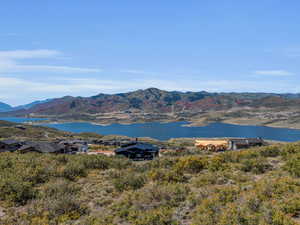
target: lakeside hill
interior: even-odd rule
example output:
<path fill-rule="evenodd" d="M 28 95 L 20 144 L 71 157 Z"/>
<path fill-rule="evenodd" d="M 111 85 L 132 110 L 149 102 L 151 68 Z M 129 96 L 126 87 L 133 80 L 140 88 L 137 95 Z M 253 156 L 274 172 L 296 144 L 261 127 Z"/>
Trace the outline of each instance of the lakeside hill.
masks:
<path fill-rule="evenodd" d="M 175 121 L 184 120 L 192 122 L 195 125 L 204 125 L 211 122 L 222 122 L 240 124 L 263 125 L 281 127 L 300 128 L 300 94 L 294 94 L 254 93 L 224 93 L 192 92 L 165 91 L 154 88 L 149 89 L 117 94 L 101 94 L 90 97 L 74 97 L 68 96 L 50 100 L 36 104 L 29 108 L 0 114 L 3 116 L 16 116 L 47 117 L 51 120 L 62 121 L 87 121 L 106 124 L 120 122 L 128 123 L 162 121 Z"/>
<path fill-rule="evenodd" d="M 35 126 L 5 121 L 0 120 L 0 139 L 10 139 L 21 140 L 40 141 L 44 140 L 47 141 L 51 141 L 57 139 L 76 139 L 81 138 L 86 139 L 90 138 L 99 139 L 103 137 L 104 136 L 94 133 L 79 133 L 77 134 L 69 132 L 62 131 L 52 128 L 40 126 Z"/>
<path fill-rule="evenodd" d="M 12 112 L 10 114 L 21 115 L 30 114 L 32 113 L 44 115 L 51 115 L 84 113 L 88 113 L 92 114 L 101 113 L 122 112 L 131 110 L 135 111 L 155 113 L 167 113 L 187 111 L 195 112 L 203 110 L 214 110 L 229 109 L 235 107 L 242 107 L 246 106 L 255 108 L 260 107 L 269 107 L 273 108 L 290 107 L 300 103 L 300 96 L 297 94 L 283 94 L 261 93 L 211 93 L 203 91 L 201 92 L 183 92 L 173 91 L 169 92 L 154 88 L 150 88 L 148 89 L 135 91 L 126 93 L 114 94 L 101 94 L 90 97 L 74 97 L 70 96 L 38 102 L 25 109 Z"/>

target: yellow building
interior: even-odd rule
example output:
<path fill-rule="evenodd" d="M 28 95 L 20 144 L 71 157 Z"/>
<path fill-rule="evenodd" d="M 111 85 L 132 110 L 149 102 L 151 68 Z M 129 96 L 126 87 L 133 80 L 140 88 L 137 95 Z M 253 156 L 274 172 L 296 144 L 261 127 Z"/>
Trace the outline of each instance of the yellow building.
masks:
<path fill-rule="evenodd" d="M 195 142 L 195 146 L 203 150 L 218 151 L 230 150 L 234 150 L 251 147 L 256 146 L 261 146 L 265 144 L 263 140 L 260 138 L 222 138 L 218 139 L 210 138 L 212 139 L 206 138 L 208 139 L 197 139 Z"/>
<path fill-rule="evenodd" d="M 195 142 L 195 146 L 203 150 L 220 151 L 228 149 L 229 145 L 228 144 L 228 140 L 226 139 L 197 139 Z"/>

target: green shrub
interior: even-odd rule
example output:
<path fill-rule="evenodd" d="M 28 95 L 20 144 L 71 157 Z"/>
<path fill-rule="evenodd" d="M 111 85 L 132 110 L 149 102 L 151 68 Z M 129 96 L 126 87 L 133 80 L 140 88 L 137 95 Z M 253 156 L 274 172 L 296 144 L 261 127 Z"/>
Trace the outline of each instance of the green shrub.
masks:
<path fill-rule="evenodd" d="M 68 155 L 62 154 L 60 155 L 58 155 L 55 157 L 56 161 L 57 161 L 61 164 L 66 164 L 69 160 L 70 157 Z"/>
<path fill-rule="evenodd" d="M 230 185 L 232 186 L 223 186 L 219 188 L 216 189 L 217 197 L 219 201 L 219 203 L 224 204 L 224 205 L 230 202 L 234 202 L 238 197 L 240 191 L 238 187 L 234 186 Z"/>
<path fill-rule="evenodd" d="M 133 220 L 133 224 L 138 225 L 174 225 L 179 224 L 179 223 L 173 220 L 172 217 L 172 209 L 166 208 L 167 207 L 164 207 L 155 209 L 151 210 L 148 210 L 145 212 L 140 213 L 134 216 L 137 218 Z"/>
<path fill-rule="evenodd" d="M 62 178 L 58 178 L 57 180 L 50 181 L 50 182 L 44 185 L 42 190 L 40 192 L 39 198 L 45 198 L 52 197 L 59 198 L 59 196 L 68 195 L 66 194 L 74 195 L 78 194 L 80 190 L 80 188 L 78 187 L 73 183 L 67 180 Z"/>
<path fill-rule="evenodd" d="M 235 151 L 231 151 L 220 154 L 219 157 L 223 158 L 222 159 L 222 161 L 229 163 L 238 163 L 242 161 L 243 160 L 249 159 L 253 159 L 259 157 L 259 153 L 258 153 L 257 149 L 246 149 L 248 150 Z"/>
<path fill-rule="evenodd" d="M 300 153 L 300 144 L 299 142 L 297 143 L 292 143 L 283 145 L 282 148 L 281 155 L 282 155 L 284 159 L 288 160 L 289 159 L 295 154 Z"/>
<path fill-rule="evenodd" d="M 287 176 L 288 177 L 282 177 L 274 179 L 272 179 L 260 180 L 259 182 L 255 183 L 254 188 L 253 190 L 258 198 L 265 201 L 271 199 L 275 200 L 276 199 L 280 199 L 285 198 L 285 195 L 289 195 L 300 192 L 300 186 L 299 181 Z"/>
<path fill-rule="evenodd" d="M 229 181 L 228 180 L 224 175 L 223 173 L 212 172 L 208 172 L 203 174 L 202 174 L 199 176 L 195 178 L 194 177 L 193 183 L 197 188 L 208 185 L 214 185 L 216 184 L 220 185 L 225 184 Z"/>
<path fill-rule="evenodd" d="M 289 199 L 284 199 L 284 200 L 280 205 L 281 211 L 282 211 L 286 214 L 290 215 L 294 217 L 296 217 L 300 215 L 300 196 L 298 192 L 298 195 L 293 197 Z"/>
<path fill-rule="evenodd" d="M 285 165 L 284 167 L 285 169 L 286 170 L 292 175 L 296 177 L 300 177 L 300 154 L 296 154 L 298 155 L 293 156 L 293 158 L 289 159 Z"/>
<path fill-rule="evenodd" d="M 181 172 L 183 171 L 176 171 L 168 169 L 154 169 L 148 172 L 148 174 L 149 179 L 150 179 L 153 181 L 161 182 L 174 183 L 178 183 L 185 182 L 187 181 L 187 177 Z"/>
<path fill-rule="evenodd" d="M 133 164 L 132 160 L 129 160 L 129 159 L 122 156 L 119 156 L 109 159 L 110 164 L 110 168 L 120 169 L 118 170 L 120 170 L 129 168 L 133 166 Z M 108 157 L 107 158 L 108 160 Z"/>
<path fill-rule="evenodd" d="M 264 220 L 263 224 L 278 225 L 297 225 L 298 223 L 292 220 L 289 216 L 284 214 L 283 212 L 278 209 L 274 208 L 274 206 L 268 205 L 269 209 L 265 211 L 269 214 L 265 214 L 263 217 L 263 221 Z"/>
<path fill-rule="evenodd" d="M 256 174 L 260 174 L 264 173 L 272 168 L 272 167 L 265 159 L 261 158 L 254 158 L 256 159 L 251 159 L 243 160 L 241 165 L 240 168 L 242 171 L 247 172 L 252 172 Z"/>
<path fill-rule="evenodd" d="M 74 180 L 79 177 L 83 177 L 87 175 L 86 167 L 84 165 L 77 161 L 71 161 L 66 164 L 61 173 L 61 176 L 70 180 Z"/>
<path fill-rule="evenodd" d="M 236 224 L 243 225 L 257 225 L 261 223 L 259 223 L 259 219 L 257 216 L 249 215 L 249 213 L 239 205 L 236 203 L 231 203 L 227 205 L 226 206 L 223 210 L 222 210 L 218 224 L 221 225 L 238 225 Z"/>
<path fill-rule="evenodd" d="M 18 175 L 14 176 L 14 174 L 10 174 L 12 175 L 8 177 L 1 177 L 0 182 L 0 200 L 5 200 L 11 203 L 24 205 L 29 200 L 33 199 L 36 195 L 36 191 L 33 187 L 32 183 L 25 181 L 20 177 Z"/>
<path fill-rule="evenodd" d="M 179 159 L 179 160 L 174 166 L 175 171 L 179 171 L 191 173 L 198 173 L 202 170 L 207 166 L 207 161 L 205 158 L 196 156 L 190 156 L 186 157 L 183 157 Z"/>
<path fill-rule="evenodd" d="M 73 184 L 65 180 L 60 179 L 46 185 L 44 189 L 41 197 L 43 205 L 43 209 L 49 212 L 52 217 L 56 217 L 62 215 L 73 215 L 77 214 L 81 215 L 85 212 L 85 208 L 81 206 L 80 202 L 76 199 L 80 189 Z"/>
<path fill-rule="evenodd" d="M 159 157 L 161 158 L 156 158 L 156 159 L 151 161 L 146 164 L 143 165 L 146 170 L 153 169 L 161 168 L 168 169 L 172 168 L 178 161 L 177 156 L 176 158 L 168 157 Z"/>
<path fill-rule="evenodd" d="M 92 169 L 108 169 L 110 166 L 110 162 L 108 158 L 109 157 L 97 155 L 95 156 L 86 156 L 82 159 L 81 160 L 85 168 Z"/>
<path fill-rule="evenodd" d="M 170 207 L 178 206 L 179 204 L 185 200 L 190 190 L 189 189 L 186 185 L 180 184 L 150 184 L 141 189 L 137 192 L 135 194 L 136 201 L 138 201 L 141 205 L 144 204 L 149 205 L 147 206 L 156 205 Z"/>
<path fill-rule="evenodd" d="M 212 197 L 208 199 L 204 199 L 201 203 L 196 209 L 193 213 L 192 225 L 211 225 L 218 224 L 219 219 L 221 210 L 220 203 L 219 205 L 218 199 L 213 196 Z"/>
<path fill-rule="evenodd" d="M 259 152 L 262 157 L 276 157 L 280 155 L 280 147 L 277 145 L 271 145 L 273 146 L 269 146 L 262 148 L 261 148 Z"/>
<path fill-rule="evenodd" d="M 132 221 L 136 221 L 135 219 L 141 215 L 147 214 L 148 210 L 159 208 L 170 208 L 178 207 L 187 197 L 190 191 L 188 187 L 182 184 L 153 184 L 150 183 L 138 190 L 134 191 L 129 191 L 123 194 L 119 201 L 117 201 L 113 204 L 112 209 L 122 218 Z"/>
<path fill-rule="evenodd" d="M 142 187 L 143 187 L 146 182 L 146 178 L 145 175 L 141 174 L 123 173 L 121 173 L 113 179 L 113 184 L 116 190 L 120 192 L 127 190 L 136 190 Z"/>
<path fill-rule="evenodd" d="M 78 219 L 82 215 L 87 214 L 87 207 L 82 204 L 78 198 L 78 196 L 80 189 L 73 183 L 64 179 L 60 179 L 51 181 L 44 186 L 40 191 L 38 200 L 33 201 L 33 202 L 27 210 L 24 218 L 31 224 L 43 224 L 42 221 L 46 223 L 46 224 L 51 221 L 51 224 L 65 224 L 64 222 L 71 220 Z"/>
<path fill-rule="evenodd" d="M 223 158 L 220 156 L 215 156 L 211 158 L 210 159 L 207 166 L 208 170 L 213 171 L 211 172 L 222 171 L 228 168 L 228 164 L 225 162 L 224 158 Z"/>

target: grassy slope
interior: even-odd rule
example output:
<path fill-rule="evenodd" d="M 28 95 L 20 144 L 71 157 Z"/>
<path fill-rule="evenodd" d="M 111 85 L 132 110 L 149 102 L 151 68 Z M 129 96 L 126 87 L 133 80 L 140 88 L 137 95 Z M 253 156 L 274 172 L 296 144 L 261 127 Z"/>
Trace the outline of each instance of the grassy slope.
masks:
<path fill-rule="evenodd" d="M 58 138 L 67 139 L 86 138 L 84 139 L 93 138 L 100 138 L 104 136 L 92 133 L 84 133 L 76 134 L 68 132 L 61 131 L 53 128 L 50 128 L 38 126 L 34 126 L 14 123 L 0 120 L 0 139 L 18 139 L 27 140 L 25 139 L 32 140 L 50 140 Z M 20 125 L 27 129 L 20 129 L 16 127 L 16 125 Z"/>
<path fill-rule="evenodd" d="M 111 158 L 103 156 L 28 154 L 23 155 L 11 153 L 1 153 L 0 158 L 0 215 L 3 211 L 6 215 L 0 219 L 0 224 L 96 224 L 135 224 L 139 225 L 184 224 L 211 224 L 234 225 L 238 224 L 249 225 L 286 225 L 299 224 L 300 204 L 300 143 L 278 145 L 233 152 L 221 153 L 212 155 L 199 152 L 171 153 L 153 161 L 143 162 L 134 162 L 121 158 Z"/>

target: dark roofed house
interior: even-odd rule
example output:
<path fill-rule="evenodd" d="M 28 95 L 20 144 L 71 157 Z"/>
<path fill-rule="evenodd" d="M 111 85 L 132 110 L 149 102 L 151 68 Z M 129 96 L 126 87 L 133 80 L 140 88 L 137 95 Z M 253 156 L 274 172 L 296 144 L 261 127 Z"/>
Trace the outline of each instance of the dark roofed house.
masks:
<path fill-rule="evenodd" d="M 59 146 L 58 144 L 49 142 L 26 142 L 26 144 L 25 144 L 17 150 L 18 152 L 23 153 L 33 152 L 44 153 L 64 153 L 64 149 Z"/>
<path fill-rule="evenodd" d="M 76 141 L 71 140 L 73 141 L 50 142 L 28 142 L 20 148 L 19 147 L 18 152 L 25 153 L 29 152 L 50 153 L 54 153 L 59 154 L 57 153 L 71 154 L 75 154 L 79 152 L 85 152 L 88 150 L 88 146 L 87 142 L 81 141 Z"/>
<path fill-rule="evenodd" d="M 135 142 L 133 143 L 129 143 L 122 146 L 122 147 L 115 150 L 115 154 L 118 155 L 122 155 L 128 158 L 135 160 L 150 160 L 154 158 L 159 156 L 159 149 L 158 147 L 151 144 L 139 142 Z"/>
<path fill-rule="evenodd" d="M 23 142 L 14 140 L 1 140 L 0 143 L 0 152 L 5 152 L 9 151 L 11 152 L 15 151 L 20 148 L 23 144 Z"/>
<path fill-rule="evenodd" d="M 25 127 L 21 125 L 16 125 L 15 128 L 17 128 L 21 130 L 26 130 L 26 127 Z"/>
<path fill-rule="evenodd" d="M 239 138 L 241 139 L 230 139 L 229 142 L 229 149 L 234 150 L 246 148 L 258 146 L 263 146 L 264 144 L 264 143 L 263 139 L 259 138 L 243 138 L 245 139 Z"/>
<path fill-rule="evenodd" d="M 45 153 L 56 153 L 75 154 L 79 152 L 87 152 L 88 150 L 88 143 L 85 141 L 77 140 L 49 142 L 50 141 L 25 141 L 7 140 L 4 140 L 0 141 L 0 152 L 14 152 L 16 151 L 20 153 L 34 152 Z"/>
<path fill-rule="evenodd" d="M 78 140 L 71 140 L 67 141 L 63 141 L 59 142 L 59 144 L 64 150 L 63 154 L 64 153 L 68 153 L 70 154 L 79 152 L 84 153 L 86 153 L 88 150 L 88 143 L 86 141 Z"/>

